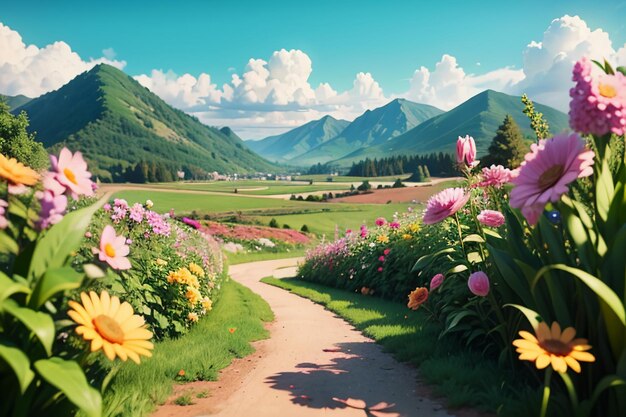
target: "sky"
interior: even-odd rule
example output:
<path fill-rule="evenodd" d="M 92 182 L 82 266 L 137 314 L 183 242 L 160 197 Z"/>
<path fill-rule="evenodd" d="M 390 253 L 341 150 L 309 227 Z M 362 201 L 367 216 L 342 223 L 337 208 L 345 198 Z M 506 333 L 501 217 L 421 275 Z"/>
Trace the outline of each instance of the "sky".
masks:
<path fill-rule="evenodd" d="M 58 88 L 83 71 L 102 61 L 119 67 L 169 103 L 200 118 L 206 124 L 231 127 L 242 137 L 256 139 L 280 133 L 327 114 L 350 121 L 367 109 L 378 107 L 394 98 L 402 97 L 448 110 L 487 88 L 518 95 L 526 91 L 532 99 L 566 111 L 571 65 L 584 54 L 626 65 L 626 1 L 490 1 L 371 1 L 365 0 L 271 1 L 106 1 L 96 5 L 83 1 L 24 1 L 4 3 L 0 12 L 0 94 L 22 94 L 33 97 Z"/>

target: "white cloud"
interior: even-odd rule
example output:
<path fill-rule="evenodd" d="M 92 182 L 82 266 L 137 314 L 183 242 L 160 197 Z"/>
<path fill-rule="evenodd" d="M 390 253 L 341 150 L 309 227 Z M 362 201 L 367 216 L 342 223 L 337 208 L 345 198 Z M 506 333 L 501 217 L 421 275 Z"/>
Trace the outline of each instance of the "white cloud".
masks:
<path fill-rule="evenodd" d="M 35 97 L 58 88 L 67 83 L 77 75 L 100 63 L 106 63 L 122 69 L 127 62 L 110 59 L 106 57 L 85 61 L 64 42 L 58 41 L 41 48 L 34 45 L 25 45 L 19 33 L 0 23 L 0 76 L 0 93 L 11 95 L 23 94 L 30 97 Z"/>

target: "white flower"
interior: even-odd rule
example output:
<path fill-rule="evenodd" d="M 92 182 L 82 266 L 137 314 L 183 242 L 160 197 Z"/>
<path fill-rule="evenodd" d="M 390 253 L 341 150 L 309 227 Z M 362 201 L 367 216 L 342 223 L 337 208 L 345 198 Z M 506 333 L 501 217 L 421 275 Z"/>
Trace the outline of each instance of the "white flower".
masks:
<path fill-rule="evenodd" d="M 154 205 L 153 201 L 149 199 L 147 201 L 146 199 L 146 204 L 145 204 L 147 208 L 152 208 Z"/>

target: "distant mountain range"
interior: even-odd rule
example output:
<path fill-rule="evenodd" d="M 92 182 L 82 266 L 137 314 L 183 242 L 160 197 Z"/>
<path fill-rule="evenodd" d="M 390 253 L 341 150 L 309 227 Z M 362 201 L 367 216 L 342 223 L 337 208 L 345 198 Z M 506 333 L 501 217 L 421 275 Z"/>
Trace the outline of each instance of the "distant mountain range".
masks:
<path fill-rule="evenodd" d="M 135 80 L 116 68 L 102 64 L 78 76 L 61 88 L 26 102 L 12 112 L 26 111 L 30 120 L 30 130 L 37 132 L 37 139 L 47 147 L 55 150 L 63 146 L 82 151 L 88 159 L 93 172 L 105 179 L 111 177 L 111 171 L 143 161 L 160 163 L 172 170 L 179 169 L 213 171 L 224 173 L 264 171 L 275 171 L 276 167 L 247 148 L 239 137 L 228 128 L 218 129 L 204 125 L 195 118 L 170 106 Z"/>
<path fill-rule="evenodd" d="M 357 118 L 333 138 L 324 137 L 318 145 L 306 151 L 293 153 L 292 149 L 299 145 L 295 133 L 308 126 L 317 124 L 328 117 L 307 124 L 280 135 L 274 136 L 255 142 L 247 141 L 248 145 L 262 156 L 296 166 L 306 167 L 319 163 L 331 162 L 338 167 L 348 167 L 354 162 L 367 158 L 378 158 L 399 154 L 422 154 L 434 152 L 453 153 L 458 136 L 472 135 L 476 141 L 479 156 L 485 154 L 498 128 L 506 114 L 510 114 L 519 125 L 525 136 L 532 137 L 534 133 L 530 127 L 530 122 L 522 111 L 524 107 L 520 97 L 512 96 L 487 89 L 446 113 L 434 107 L 401 99 L 394 100 L 382 107 L 366 112 Z M 535 103 L 536 110 L 543 113 L 554 134 L 568 128 L 568 117 L 562 112 L 541 104 Z M 271 155 L 265 150 L 271 147 L 272 151 Z M 279 142 L 281 146 L 271 146 Z"/>
<path fill-rule="evenodd" d="M 271 136 L 259 141 L 251 141 L 245 142 L 249 147 L 260 155 L 271 161 L 284 162 L 298 157 L 304 154 L 310 150 L 338 136 L 351 123 L 344 120 L 338 120 L 330 116 L 326 116 L 318 120 L 312 121 L 281 135 Z"/>
<path fill-rule="evenodd" d="M 23 105 L 32 100 L 32 99 L 23 95 L 13 96 L 7 96 L 0 94 L 0 100 L 1 100 L 7 103 L 9 107 L 9 110 L 12 111 L 17 108 Z"/>

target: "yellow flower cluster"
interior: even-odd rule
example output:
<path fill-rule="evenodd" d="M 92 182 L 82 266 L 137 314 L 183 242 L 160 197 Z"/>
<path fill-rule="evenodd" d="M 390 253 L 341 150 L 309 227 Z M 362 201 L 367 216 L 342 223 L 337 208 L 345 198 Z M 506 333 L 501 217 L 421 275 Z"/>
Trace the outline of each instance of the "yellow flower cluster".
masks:
<path fill-rule="evenodd" d="M 412 235 L 407 233 L 403 234 L 402 238 L 405 240 L 409 240 L 412 239 Z"/>
<path fill-rule="evenodd" d="M 378 235 L 376 239 L 378 243 L 382 243 L 385 244 L 389 242 L 389 237 L 386 235 Z"/>
<path fill-rule="evenodd" d="M 205 272 L 202 267 L 192 262 L 192 263 L 189 264 L 189 270 L 195 275 L 201 278 L 204 278 L 205 276 Z"/>
<path fill-rule="evenodd" d="M 173 283 L 182 284 L 194 287 L 195 288 L 199 288 L 200 285 L 197 277 L 187 268 L 183 267 L 175 271 L 171 271 L 168 275 L 168 283 L 172 284 Z"/>
<path fill-rule="evenodd" d="M 420 229 L 420 228 L 419 224 L 415 223 L 412 223 L 408 225 L 409 229 L 412 233 L 417 233 Z"/>
<path fill-rule="evenodd" d="M 204 297 L 201 302 L 204 310 L 207 312 L 211 310 L 212 308 L 212 302 L 210 298 L 206 297 Z"/>
<path fill-rule="evenodd" d="M 186 291 L 185 295 L 188 300 L 189 300 L 190 304 L 195 305 L 201 301 L 202 297 L 201 293 L 199 292 L 198 288 L 188 285 Z"/>

